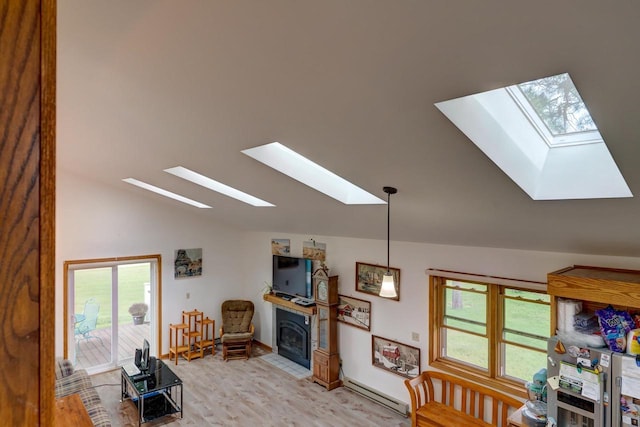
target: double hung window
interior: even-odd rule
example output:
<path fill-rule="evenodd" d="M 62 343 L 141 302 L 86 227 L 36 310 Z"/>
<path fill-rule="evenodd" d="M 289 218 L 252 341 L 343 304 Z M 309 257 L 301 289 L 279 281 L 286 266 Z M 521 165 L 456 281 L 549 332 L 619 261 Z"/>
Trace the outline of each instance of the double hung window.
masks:
<path fill-rule="evenodd" d="M 546 292 L 546 285 L 539 283 L 500 279 L 483 276 L 452 274 L 448 278 L 445 272 L 430 276 L 431 296 L 430 321 L 431 338 L 430 347 L 430 366 L 451 371 L 474 380 L 480 380 L 495 387 L 509 391 L 523 390 L 522 383 L 531 380 L 533 374 L 546 366 L 546 344 L 550 330 L 550 299 Z"/>

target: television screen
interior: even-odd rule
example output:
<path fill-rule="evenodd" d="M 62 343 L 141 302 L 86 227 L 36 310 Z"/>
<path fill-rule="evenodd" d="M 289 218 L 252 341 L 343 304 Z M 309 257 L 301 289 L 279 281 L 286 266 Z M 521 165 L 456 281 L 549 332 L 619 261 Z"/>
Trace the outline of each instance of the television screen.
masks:
<path fill-rule="evenodd" d="M 312 296 L 311 278 L 312 262 L 310 259 L 273 255 L 273 290 L 277 293 L 300 297 L 311 298 Z"/>
<path fill-rule="evenodd" d="M 144 338 L 141 357 L 140 363 L 140 367 L 139 367 L 141 371 L 145 371 L 149 369 L 149 353 L 150 347 L 149 343 L 146 338 L 145 340 Z"/>

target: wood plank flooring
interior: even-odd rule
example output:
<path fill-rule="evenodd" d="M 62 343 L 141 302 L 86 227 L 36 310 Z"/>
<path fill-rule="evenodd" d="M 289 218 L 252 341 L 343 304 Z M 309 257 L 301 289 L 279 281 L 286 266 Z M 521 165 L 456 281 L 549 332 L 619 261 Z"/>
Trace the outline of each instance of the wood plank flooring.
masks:
<path fill-rule="evenodd" d="M 326 426 L 339 427 L 380 426 L 410 426 L 410 420 L 343 387 L 329 391 L 307 379 L 298 379 L 260 359 L 260 355 L 266 353 L 259 347 L 254 345 L 254 356 L 248 360 L 233 360 L 226 362 L 222 360 L 220 348 L 213 357 L 209 352 L 203 359 L 195 359 L 190 362 L 180 359 L 177 366 L 172 361 L 164 360 L 184 382 L 184 419 L 172 416 L 143 425 L 148 426 L 170 425 L 175 426 Z M 125 426 L 138 426 L 137 413 L 131 401 L 120 403 L 120 370 L 92 376 L 92 381 L 111 417 L 114 427 Z"/>
<path fill-rule="evenodd" d="M 111 328 L 101 328 L 90 332 L 91 338 L 85 339 L 81 337 L 77 338 L 76 349 L 76 366 L 79 368 L 85 368 L 109 363 L 111 359 Z M 150 326 L 148 322 L 140 325 L 128 324 L 119 324 L 118 334 L 119 338 L 118 356 L 119 360 L 125 360 L 134 356 L 136 347 L 141 349 L 144 337 L 149 339 L 150 333 Z"/>

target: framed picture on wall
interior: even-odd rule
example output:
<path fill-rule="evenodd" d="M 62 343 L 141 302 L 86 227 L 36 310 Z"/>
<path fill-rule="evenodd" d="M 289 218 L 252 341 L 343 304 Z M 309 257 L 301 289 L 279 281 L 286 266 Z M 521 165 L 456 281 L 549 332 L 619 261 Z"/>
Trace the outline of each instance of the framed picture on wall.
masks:
<path fill-rule="evenodd" d="M 278 255 L 289 256 L 290 252 L 290 239 L 280 239 L 272 238 L 271 241 L 272 255 Z"/>
<path fill-rule="evenodd" d="M 174 278 L 180 278 L 193 277 L 202 275 L 202 248 L 195 248 L 193 249 L 179 249 L 175 250 L 174 269 Z"/>
<path fill-rule="evenodd" d="M 303 241 L 303 258 L 309 259 L 322 262 L 326 261 L 326 244 L 317 242 L 315 240 Z"/>
<path fill-rule="evenodd" d="M 371 310 L 371 303 L 368 301 L 344 295 L 338 295 L 338 321 L 369 331 L 370 330 Z"/>
<path fill-rule="evenodd" d="M 420 365 L 420 349 L 385 338 L 378 336 L 372 335 L 372 364 L 377 367 L 407 378 L 412 378 L 416 376 L 421 372 Z"/>
<path fill-rule="evenodd" d="M 387 267 L 378 265 L 356 262 L 356 291 L 379 296 L 380 291 L 383 278 L 387 271 Z M 397 296 L 394 298 L 385 298 L 399 301 L 400 295 L 400 269 L 391 267 L 389 269 L 393 276 Z"/>

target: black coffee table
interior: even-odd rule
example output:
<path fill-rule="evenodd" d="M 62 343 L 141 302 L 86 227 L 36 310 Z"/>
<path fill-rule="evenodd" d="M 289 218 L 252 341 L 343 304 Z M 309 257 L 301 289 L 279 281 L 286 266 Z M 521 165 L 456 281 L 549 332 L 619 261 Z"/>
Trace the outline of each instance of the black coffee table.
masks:
<path fill-rule="evenodd" d="M 126 373 L 125 369 L 121 367 L 121 401 L 130 400 L 138 407 L 139 425 L 164 416 L 179 413 L 181 418 L 183 417 L 182 399 L 183 395 L 183 387 L 182 382 L 165 363 L 158 359 L 155 363 L 155 368 L 147 373 L 130 376 Z"/>

